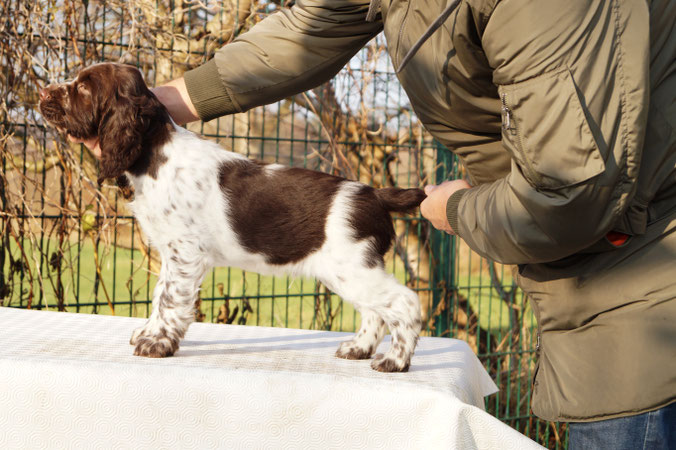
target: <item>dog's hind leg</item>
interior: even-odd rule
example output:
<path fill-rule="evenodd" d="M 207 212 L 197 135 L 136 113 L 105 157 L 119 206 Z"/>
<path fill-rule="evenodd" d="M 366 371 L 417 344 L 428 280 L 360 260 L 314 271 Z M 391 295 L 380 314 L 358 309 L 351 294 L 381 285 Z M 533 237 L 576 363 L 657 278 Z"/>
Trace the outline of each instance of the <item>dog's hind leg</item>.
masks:
<path fill-rule="evenodd" d="M 419 299 L 415 292 L 400 284 L 392 275 L 387 273 L 382 266 L 341 272 L 339 282 L 332 282 L 332 289 L 344 299 L 351 302 L 362 314 L 362 325 L 356 336 L 351 340 L 342 343 L 335 356 L 350 359 L 366 359 L 373 353 L 383 337 L 385 324 L 389 328 L 392 335 L 392 345 L 384 355 L 377 355 L 372 363 L 372 369 L 385 372 L 399 372 L 408 370 L 422 324 Z"/>
<path fill-rule="evenodd" d="M 179 347 L 179 342 L 195 318 L 195 304 L 200 286 L 207 269 L 206 259 L 195 252 L 179 252 L 176 244 L 169 244 L 168 252 L 163 252 L 163 258 L 160 276 L 154 290 L 153 299 L 153 311 L 147 323 L 142 327 L 135 330 L 131 337 L 130 344 L 135 345 L 134 355 L 149 357 L 164 357 L 173 355 Z M 191 255 L 191 261 L 185 255 Z"/>
<path fill-rule="evenodd" d="M 371 365 L 374 370 L 385 372 L 404 372 L 408 370 L 417 342 L 422 325 L 419 297 L 412 290 L 400 284 L 392 276 L 392 280 L 387 287 L 386 303 L 378 302 L 374 307 L 374 311 L 381 316 L 389 328 L 392 338 L 391 346 L 385 354 L 376 354 Z"/>

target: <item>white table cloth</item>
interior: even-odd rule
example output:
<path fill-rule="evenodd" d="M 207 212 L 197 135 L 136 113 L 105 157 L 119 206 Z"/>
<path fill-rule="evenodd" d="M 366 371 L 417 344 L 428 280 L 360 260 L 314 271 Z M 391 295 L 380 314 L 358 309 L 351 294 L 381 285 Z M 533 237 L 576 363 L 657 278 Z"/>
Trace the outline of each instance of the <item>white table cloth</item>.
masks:
<path fill-rule="evenodd" d="M 128 341 L 133 330 L 144 323 L 143 319 L 0 308 L 0 449 L 29 448 L 123 448 L 328 449 L 385 448 L 398 449 L 471 448 L 494 449 L 505 448 L 526 449 L 540 446 L 483 411 L 483 398 L 498 389 L 465 342 L 446 338 L 421 338 L 408 374 L 381 374 L 370 369 L 370 361 L 344 361 L 333 356 L 338 344 L 352 335 L 346 333 L 193 323 L 174 358 L 158 359 L 135 357 Z M 389 346 L 389 335 L 378 351 Z"/>

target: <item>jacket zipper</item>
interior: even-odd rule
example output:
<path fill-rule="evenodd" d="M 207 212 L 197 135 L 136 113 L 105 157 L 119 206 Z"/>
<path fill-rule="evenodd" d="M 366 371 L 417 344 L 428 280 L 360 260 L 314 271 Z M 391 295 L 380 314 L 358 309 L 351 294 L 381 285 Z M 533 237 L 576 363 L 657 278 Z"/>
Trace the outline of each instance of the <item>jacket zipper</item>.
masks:
<path fill-rule="evenodd" d="M 502 92 L 501 98 L 502 106 L 501 110 L 503 119 L 502 122 L 502 127 L 504 131 L 509 131 L 512 135 L 516 135 L 516 131 L 515 128 L 511 127 L 511 111 L 508 107 L 506 103 L 506 94 Z"/>
<path fill-rule="evenodd" d="M 542 344 L 541 331 L 542 333 L 541 324 L 541 317 L 539 308 L 534 298 L 530 297 L 531 306 L 537 322 L 535 355 L 536 362 L 532 380 L 531 385 L 534 392 L 537 388 L 538 384 L 537 376 L 539 372 L 541 364 L 541 348 Z"/>
<path fill-rule="evenodd" d="M 525 172 L 529 180 L 536 184 L 541 184 L 542 178 L 532 166 L 529 160 L 524 153 L 520 134 L 518 132 L 515 126 L 512 125 L 512 112 L 507 105 L 506 95 L 503 91 L 501 95 L 502 106 L 501 110 L 503 118 L 502 123 L 502 127 L 505 132 L 510 134 L 516 138 L 516 149 L 519 153 L 525 167 L 521 167 Z"/>

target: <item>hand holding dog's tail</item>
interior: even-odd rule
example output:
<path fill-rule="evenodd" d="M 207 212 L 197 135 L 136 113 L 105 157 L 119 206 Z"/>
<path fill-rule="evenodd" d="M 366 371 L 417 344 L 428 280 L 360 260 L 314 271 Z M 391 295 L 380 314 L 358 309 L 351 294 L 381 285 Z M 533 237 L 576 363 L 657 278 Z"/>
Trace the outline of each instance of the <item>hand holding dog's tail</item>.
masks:
<path fill-rule="evenodd" d="M 444 182 L 438 185 L 429 185 L 425 187 L 425 193 L 427 196 L 420 206 L 422 216 L 428 220 L 437 229 L 452 234 L 456 234 L 449 222 L 447 209 L 449 200 L 454 193 L 461 190 L 470 189 L 471 187 L 464 179 L 458 179 Z"/>

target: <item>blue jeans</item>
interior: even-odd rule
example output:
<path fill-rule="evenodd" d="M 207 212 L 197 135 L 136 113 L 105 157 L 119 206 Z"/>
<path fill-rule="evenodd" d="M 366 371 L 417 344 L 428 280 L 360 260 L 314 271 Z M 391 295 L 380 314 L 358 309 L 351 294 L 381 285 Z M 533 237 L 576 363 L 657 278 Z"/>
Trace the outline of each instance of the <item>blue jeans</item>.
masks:
<path fill-rule="evenodd" d="M 676 402 L 657 410 L 633 416 L 606 420 L 596 422 L 574 423 L 569 423 L 569 450 L 609 449 L 616 450 L 635 450 L 639 449 L 650 450 L 676 450 Z"/>

